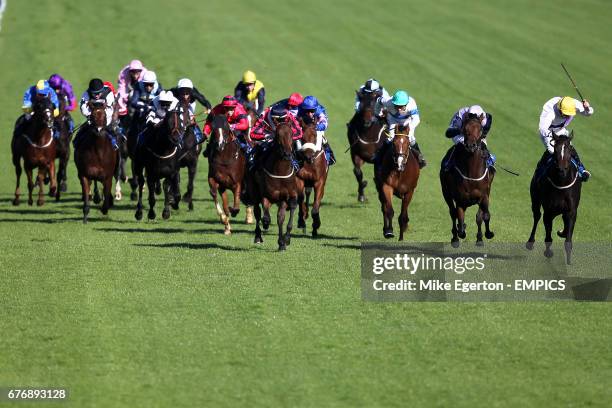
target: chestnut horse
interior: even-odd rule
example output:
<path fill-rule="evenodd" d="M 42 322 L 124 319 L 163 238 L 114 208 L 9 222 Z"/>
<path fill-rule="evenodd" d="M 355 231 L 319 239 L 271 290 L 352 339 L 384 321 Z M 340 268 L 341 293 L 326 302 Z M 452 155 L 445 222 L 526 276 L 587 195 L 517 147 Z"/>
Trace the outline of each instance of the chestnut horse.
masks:
<path fill-rule="evenodd" d="M 301 195 L 299 201 L 298 228 L 303 228 L 305 233 L 306 225 L 305 221 L 308 217 L 308 204 L 310 195 L 314 188 L 314 200 L 312 208 L 312 237 L 316 239 L 321 223 L 319 212 L 329 169 L 322 143 L 322 138 L 317 137 L 316 124 L 314 121 L 307 123 L 301 121 L 303 131 L 301 152 L 304 159 L 304 163 L 297 176 L 304 181 L 305 191 L 305 198 Z"/>
<path fill-rule="evenodd" d="M 472 205 L 478 205 L 478 211 L 476 215 L 476 222 L 478 229 L 476 236 L 476 245 L 483 245 L 481 222 L 485 222 L 485 237 L 490 240 L 494 235 L 489 226 L 490 218 L 489 203 L 491 188 L 495 173 L 493 168 L 487 167 L 486 156 L 483 146 L 483 135 L 480 117 L 472 117 L 465 120 L 461 133 L 464 137 L 464 142 L 451 147 L 445 157 L 451 157 L 454 164 L 453 168 L 446 170 L 443 162 L 439 174 L 443 196 L 448 206 L 452 224 L 452 236 L 451 243 L 453 247 L 459 247 L 459 238 L 464 239 L 466 235 L 466 225 L 464 221 L 465 210 Z"/>
<path fill-rule="evenodd" d="M 179 159 L 181 152 L 180 143 L 189 120 L 187 112 L 179 113 L 177 109 L 167 112 L 166 116 L 158 125 L 147 130 L 145 141 L 136 147 L 134 165 L 134 176 L 138 181 L 138 200 L 135 218 L 141 221 L 143 213 L 142 194 L 145 181 L 142 173 L 145 169 L 149 203 L 148 220 L 156 219 L 156 214 L 154 209 L 156 201 L 155 194 L 156 187 L 163 178 L 164 208 L 162 215 L 163 219 L 168 219 L 170 215 L 171 194 L 175 194 L 172 198 L 172 207 L 177 210 L 180 197 L 178 193 Z"/>
<path fill-rule="evenodd" d="M 21 161 L 22 157 L 28 181 L 28 205 L 32 205 L 34 184 L 32 174 L 34 168 L 38 168 L 37 179 L 36 183 L 39 187 L 37 205 L 41 207 L 44 203 L 43 185 L 45 176 L 50 176 L 50 195 L 56 195 L 57 187 L 54 162 L 56 155 L 57 143 L 52 134 L 53 122 L 53 104 L 48 98 L 34 100 L 32 118 L 22 127 L 22 134 L 15 134 L 11 143 L 12 161 L 15 167 L 16 177 L 16 187 L 13 205 L 20 205 L 20 177 L 22 172 Z"/>
<path fill-rule="evenodd" d="M 255 182 L 251 185 L 246 184 L 253 193 L 251 196 L 255 203 L 254 210 L 256 225 L 254 243 L 263 243 L 262 232 L 259 222 L 262 222 L 264 229 L 268 228 L 270 221 L 269 209 L 272 203 L 276 203 L 278 207 L 277 219 L 278 229 L 278 239 L 279 251 L 285 250 L 290 243 L 294 213 L 297 206 L 298 196 L 303 194 L 303 182 L 297 175 L 292 163 L 294 159 L 292 129 L 288 123 L 279 123 L 276 128 L 273 145 L 265 161 L 253 178 Z M 287 207 L 289 208 L 290 214 L 285 233 L 283 233 L 284 224 Z M 262 220 L 262 206 L 265 213 Z"/>
<path fill-rule="evenodd" d="M 383 234 L 386 239 L 393 238 L 393 217 L 394 213 L 392 201 L 394 195 L 402 200 L 402 207 L 398 220 L 400 228 L 399 241 L 403 241 L 405 232 L 409 223 L 408 209 L 418 182 L 420 170 L 416 155 L 410 150 L 409 133 L 409 127 L 398 125 L 390 147 L 382 150 L 380 159 L 375 162 L 375 180 L 383 216 Z"/>
<path fill-rule="evenodd" d="M 74 153 L 74 159 L 82 189 L 83 209 L 83 223 L 87 223 L 90 209 L 90 192 L 91 182 L 101 181 L 103 188 L 103 203 L 101 209 L 102 214 L 107 214 L 109 209 L 113 206 L 112 183 L 119 161 L 119 152 L 114 150 L 106 130 L 106 112 L 104 103 L 92 104 L 91 123 L 85 125 L 78 131 L 86 134 L 79 136 L 80 142 Z"/>
<path fill-rule="evenodd" d="M 382 120 L 376 117 L 374 111 L 378 94 L 374 92 L 368 93 L 357 93 L 360 102 L 359 108 L 351 120 L 347 125 L 347 134 L 350 147 L 351 157 L 354 167 L 353 171 L 358 183 L 358 202 L 365 202 L 364 190 L 367 185 L 367 181 L 363 180 L 363 173 L 361 169 L 364 163 L 374 163 L 376 152 L 380 149 L 384 142 L 384 137 L 383 133 L 386 126 Z"/>
<path fill-rule="evenodd" d="M 212 121 L 211 141 L 212 147 L 208 159 L 209 164 L 208 177 L 210 192 L 215 204 L 216 211 L 225 227 L 224 234 L 231 235 L 231 228 L 229 217 L 234 217 L 240 212 L 240 197 L 242 185 L 246 170 L 246 156 L 239 144 L 236 136 L 230 128 L 225 115 L 215 115 Z M 233 207 L 229 207 L 227 190 L 232 190 L 234 201 Z M 222 206 L 219 202 L 219 192 L 222 199 Z"/>
<path fill-rule="evenodd" d="M 573 130 L 569 136 L 565 136 L 553 134 L 552 143 L 554 147 L 554 154 L 548 162 L 544 163 L 545 169 L 536 169 L 532 178 L 530 188 L 533 217 L 533 225 L 531 233 L 526 245 L 527 249 L 531 250 L 535 241 L 535 234 L 541 215 L 541 207 L 544 211 L 543 220 L 546 232 L 545 242 L 546 248 L 543 254 L 547 257 L 552 257 L 553 253 L 551 249 L 552 241 L 552 228 L 554 217 L 562 215 L 564 226 L 562 231 L 558 231 L 557 235 L 565 240 L 566 263 L 571 265 L 572 240 L 581 194 L 581 188 L 582 180 L 578 173 L 577 165 L 571 158 Z"/>

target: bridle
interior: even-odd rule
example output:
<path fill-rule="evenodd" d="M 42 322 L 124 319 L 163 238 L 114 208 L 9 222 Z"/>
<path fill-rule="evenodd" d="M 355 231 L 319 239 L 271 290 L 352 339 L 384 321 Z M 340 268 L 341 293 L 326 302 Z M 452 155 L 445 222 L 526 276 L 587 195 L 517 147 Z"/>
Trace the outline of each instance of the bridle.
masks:
<path fill-rule="evenodd" d="M 480 119 L 472 117 L 467 120 L 464 124 L 462 128 L 462 133 L 464 136 L 463 144 L 466 151 L 470 153 L 474 153 L 481 150 L 481 144 L 483 137 L 483 128 L 480 122 Z M 478 138 L 472 143 L 468 143 L 468 139 L 465 131 L 468 125 L 473 122 L 478 124 L 480 128 Z"/>
<path fill-rule="evenodd" d="M 393 161 L 397 166 L 398 171 L 403 171 L 410 155 L 410 146 L 409 137 L 408 133 L 395 133 L 394 138 L 401 138 L 399 143 L 403 145 L 405 140 L 407 148 L 405 152 L 399 152 L 396 150 L 395 143 L 393 143 Z"/>

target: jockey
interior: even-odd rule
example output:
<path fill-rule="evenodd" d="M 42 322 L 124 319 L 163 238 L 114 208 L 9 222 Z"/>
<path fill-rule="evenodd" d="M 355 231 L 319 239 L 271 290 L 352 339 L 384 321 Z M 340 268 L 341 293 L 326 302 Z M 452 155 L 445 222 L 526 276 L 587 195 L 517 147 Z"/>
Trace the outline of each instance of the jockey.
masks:
<path fill-rule="evenodd" d="M 171 91 L 162 91 L 153 99 L 151 109 L 148 113 L 145 120 L 145 127 L 138 136 L 137 143 L 138 147 L 143 144 L 149 129 L 159 126 L 159 125 L 165 117 L 168 112 L 176 109 L 179 102 L 178 100 Z"/>
<path fill-rule="evenodd" d="M 226 95 L 223 99 L 221 103 L 217 105 L 212 109 L 207 117 L 204 127 L 204 134 L 206 138 L 212 133 L 212 121 L 215 115 L 225 115 L 231 131 L 234 132 L 239 139 L 244 138 L 244 132 L 248 131 L 249 125 L 245 108 L 231 95 Z M 205 158 L 208 157 L 210 153 L 211 143 L 209 142 L 203 154 Z M 244 141 L 240 140 L 241 147 L 248 151 L 248 145 Z"/>
<path fill-rule="evenodd" d="M 538 167 L 545 163 L 554 152 L 554 147 L 551 143 L 552 139 L 552 132 L 558 135 L 568 136 L 569 132 L 566 128 L 574 118 L 577 112 L 584 116 L 590 116 L 595 112 L 587 100 L 579 101 L 566 95 L 565 97 L 553 97 L 544 104 L 540 117 L 539 124 L 539 133 L 546 150 L 542 158 L 538 164 Z M 585 169 L 575 149 L 572 144 L 571 154 L 582 180 L 586 182 L 592 174 Z"/>
<path fill-rule="evenodd" d="M 158 83 L 156 75 L 154 71 L 148 71 L 143 75 L 143 79 L 137 83 L 136 87 L 134 88 L 132 96 L 130 100 L 130 107 L 134 109 L 140 119 L 145 116 L 151 108 L 153 99 L 160 94 L 162 88 L 161 84 Z"/>
<path fill-rule="evenodd" d="M 299 144 L 302 137 L 302 130 L 295 116 L 285 108 L 279 105 L 268 107 L 259 118 L 251 130 L 251 139 L 258 142 L 248 157 L 249 170 L 253 170 L 259 162 L 260 157 L 264 155 L 270 145 L 272 138 L 277 126 L 282 123 L 289 123 L 291 127 L 293 141 Z M 298 162 L 294 160 L 293 164 L 297 171 L 299 168 Z"/>
<path fill-rule="evenodd" d="M 464 137 L 461 133 L 463 126 L 465 120 L 471 117 L 477 117 L 481 118 L 482 132 L 482 140 L 485 150 L 487 158 L 487 164 L 490 168 L 494 166 L 496 158 L 494 154 L 490 153 L 487 146 L 486 137 L 490 130 L 492 125 L 492 115 L 484 111 L 480 105 L 473 105 L 460 108 L 453 116 L 448 127 L 445 134 L 447 138 L 452 138 L 454 145 L 464 142 Z M 445 169 L 450 168 L 450 160 L 445 161 Z"/>
<path fill-rule="evenodd" d="M 69 112 L 74 110 L 76 107 L 76 99 L 73 90 L 72 85 L 66 80 L 57 73 L 52 75 L 51 75 L 48 81 L 49 85 L 53 88 L 58 96 L 62 96 L 66 97 L 67 101 L 65 110 Z"/>
<path fill-rule="evenodd" d="M 91 124 L 91 120 L 90 116 L 92 112 L 91 108 L 93 104 L 97 104 L 99 103 L 104 105 L 106 114 L 106 128 L 107 134 L 112 144 L 114 150 L 118 150 L 118 146 L 115 133 L 111 126 L 113 119 L 115 99 L 114 95 L 111 89 L 105 86 L 101 79 L 97 78 L 93 78 L 89 83 L 88 89 L 83 94 L 80 103 L 80 108 L 81 112 L 87 119 L 89 124 Z M 83 126 L 73 140 L 73 145 L 76 150 L 81 140 L 84 128 Z"/>
<path fill-rule="evenodd" d="M 201 143 L 204 139 L 200 128 L 195 121 L 195 117 L 196 101 L 203 105 L 209 111 L 212 107 L 207 98 L 195 88 L 191 80 L 187 78 L 179 79 L 177 86 L 171 89 L 172 94 L 179 100 L 184 99 L 189 105 L 189 113 L 197 143 Z"/>
<path fill-rule="evenodd" d="M 370 93 L 374 92 L 378 97 L 384 100 L 390 99 L 390 96 L 385 88 L 381 86 L 379 82 L 373 78 L 369 78 L 365 83 L 365 84 L 360 87 L 356 94 L 355 101 L 355 111 L 359 111 L 360 100 L 360 96 L 366 93 Z"/>
<path fill-rule="evenodd" d="M 375 109 L 377 116 L 385 116 L 389 130 L 387 136 L 387 144 L 389 145 L 395 135 L 395 129 L 398 124 L 410 127 L 408 136 L 411 148 L 416 153 L 420 168 L 426 167 L 426 162 L 414 135 L 416 127 L 419 125 L 420 121 L 419 111 L 415 100 L 402 90 L 397 90 L 391 99 L 378 98 Z"/>
<path fill-rule="evenodd" d="M 297 117 L 298 113 L 299 105 L 303 102 L 304 98 L 301 94 L 296 92 L 291 94 L 288 98 L 283 99 L 273 104 L 272 107 L 276 106 L 280 106 L 286 109 L 295 116 Z"/>
<path fill-rule="evenodd" d="M 234 96 L 246 109 L 251 108 L 260 116 L 264 110 L 265 102 L 265 89 L 263 83 L 257 79 L 255 73 L 251 71 L 245 71 L 242 80 L 236 86 L 234 92 Z"/>
<path fill-rule="evenodd" d="M 22 109 L 24 113 L 16 122 L 13 137 L 22 133 L 27 123 L 31 118 L 33 101 L 38 99 L 49 98 L 53 105 L 53 116 L 56 117 L 59 115 L 59 103 L 57 95 L 47 81 L 41 79 L 35 85 L 31 86 L 25 91 L 22 102 Z M 57 125 L 54 120 L 53 131 L 53 138 L 58 139 L 60 135 Z"/>
<path fill-rule="evenodd" d="M 331 148 L 327 140 L 324 135 L 324 133 L 328 126 L 328 118 L 324 106 L 319 103 L 316 97 L 312 96 L 306 96 L 299 107 L 298 118 L 308 122 L 314 121 L 316 124 L 317 138 L 317 146 L 322 146 L 325 151 L 328 164 L 331 165 L 335 164 L 335 157 Z"/>
<path fill-rule="evenodd" d="M 142 80 L 147 70 L 139 60 L 133 60 L 121 70 L 118 76 L 118 101 L 119 115 L 124 116 L 128 114 L 128 100 L 131 92 L 136 86 L 139 81 Z"/>

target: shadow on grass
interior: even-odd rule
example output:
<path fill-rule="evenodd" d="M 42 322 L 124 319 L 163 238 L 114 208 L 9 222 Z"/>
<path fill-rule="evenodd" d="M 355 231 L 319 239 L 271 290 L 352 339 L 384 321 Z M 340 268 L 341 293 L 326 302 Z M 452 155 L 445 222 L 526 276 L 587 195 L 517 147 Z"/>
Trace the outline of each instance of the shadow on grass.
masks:
<path fill-rule="evenodd" d="M 178 242 L 174 243 L 155 243 L 133 244 L 133 246 L 142 247 L 167 248 L 177 248 L 197 250 L 210 249 L 219 249 L 227 251 L 246 251 L 246 249 L 233 247 L 211 243 L 199 243 Z"/>
<path fill-rule="evenodd" d="M 97 231 L 108 232 L 116 232 L 139 233 L 153 233 L 174 234 L 178 233 L 201 234 L 216 234 L 223 235 L 224 229 L 222 225 L 217 228 L 187 229 L 183 228 L 162 227 L 154 228 L 138 228 L 140 227 L 126 228 L 110 227 L 96 228 Z M 247 230 L 233 229 L 231 234 L 251 234 L 254 232 Z"/>
<path fill-rule="evenodd" d="M 338 244 L 332 243 L 334 244 L 326 243 L 321 244 L 326 247 L 331 247 L 339 249 L 346 249 L 359 250 L 361 249 L 361 245 L 360 243 L 354 244 Z"/>
<path fill-rule="evenodd" d="M 78 222 L 82 223 L 83 217 L 66 217 L 60 218 L 38 219 L 27 218 L 7 219 L 0 219 L 0 223 L 32 223 L 49 224 L 53 224 L 71 222 Z M 122 222 L 108 218 L 94 218 L 90 216 L 88 219 L 88 222 Z"/>
<path fill-rule="evenodd" d="M 23 214 L 21 215 L 30 214 L 60 214 L 63 212 L 59 210 L 40 208 L 28 207 L 22 208 L 18 207 L 6 208 L 0 208 L 0 213 L 15 214 Z"/>

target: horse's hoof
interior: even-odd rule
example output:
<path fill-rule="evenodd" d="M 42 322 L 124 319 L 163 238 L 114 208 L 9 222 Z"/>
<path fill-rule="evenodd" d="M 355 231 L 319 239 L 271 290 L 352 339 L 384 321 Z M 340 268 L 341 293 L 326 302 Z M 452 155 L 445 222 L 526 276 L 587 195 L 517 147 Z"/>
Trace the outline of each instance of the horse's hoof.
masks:
<path fill-rule="evenodd" d="M 367 180 L 363 180 L 360 185 L 361 188 L 363 189 L 367 187 L 368 183 L 368 181 Z"/>
<path fill-rule="evenodd" d="M 60 201 L 60 195 L 58 191 L 55 195 L 55 201 L 58 202 Z"/>
<path fill-rule="evenodd" d="M 138 199 L 138 195 L 135 191 L 131 192 L 130 197 L 131 201 L 137 201 Z"/>
<path fill-rule="evenodd" d="M 384 236 L 387 240 L 388 239 L 394 238 L 394 233 L 391 231 L 386 231 L 388 232 L 384 232 Z"/>
<path fill-rule="evenodd" d="M 149 209 L 148 215 L 148 219 L 150 220 L 154 220 L 156 218 L 156 214 L 154 210 L 152 208 L 150 211 Z"/>
<path fill-rule="evenodd" d="M 154 190 L 154 191 L 156 195 L 160 195 L 161 193 L 161 185 L 160 183 L 156 183 Z"/>
<path fill-rule="evenodd" d="M 65 193 L 63 192 L 67 192 L 67 183 L 65 182 L 61 182 L 60 185 L 60 192 Z"/>
<path fill-rule="evenodd" d="M 567 233 L 566 233 L 562 230 L 561 230 L 557 231 L 557 233 L 558 237 L 562 238 L 566 238 L 567 237 Z"/>
<path fill-rule="evenodd" d="M 43 199 L 39 199 L 38 201 L 37 199 L 37 206 L 42 206 L 44 205 L 44 201 Z"/>
<path fill-rule="evenodd" d="M 279 247 L 279 251 L 285 251 L 287 248 L 285 244 L 280 244 Z"/>
<path fill-rule="evenodd" d="M 289 235 L 285 235 L 285 239 L 284 237 L 285 243 L 287 246 L 290 245 L 291 241 L 291 237 Z"/>
<path fill-rule="evenodd" d="M 188 203 L 188 211 L 193 211 L 194 207 L 193 202 L 190 200 Z"/>
<path fill-rule="evenodd" d="M 484 241 L 483 243 L 482 239 L 478 240 L 477 240 L 475 244 L 475 245 L 480 247 L 484 246 Z"/>
<path fill-rule="evenodd" d="M 466 237 L 466 233 L 465 231 L 462 231 L 458 232 L 458 237 L 462 239 L 465 239 Z"/>
<path fill-rule="evenodd" d="M 549 249 L 546 249 L 544 252 L 545 257 L 550 258 L 553 256 L 553 251 Z"/>
<path fill-rule="evenodd" d="M 297 228 L 301 228 L 305 230 L 306 228 L 306 224 L 304 220 L 305 219 L 300 218 L 298 221 L 297 226 Z"/>
<path fill-rule="evenodd" d="M 99 194 L 94 194 L 93 198 L 93 202 L 96 204 L 99 204 L 101 202 L 101 198 Z"/>
<path fill-rule="evenodd" d="M 240 211 L 240 208 L 230 208 L 230 213 L 232 218 L 236 217 Z"/>
<path fill-rule="evenodd" d="M 454 240 L 453 241 L 452 239 L 451 244 L 453 248 L 458 248 L 460 245 L 460 243 L 458 239 Z"/>
<path fill-rule="evenodd" d="M 115 195 L 115 200 L 120 201 L 121 201 L 122 197 L 122 193 L 121 192 L 117 192 Z"/>
<path fill-rule="evenodd" d="M 87 224 L 88 222 L 88 221 L 87 217 L 84 217 L 83 220 L 83 224 Z"/>
<path fill-rule="evenodd" d="M 48 193 L 48 196 L 51 197 L 55 197 L 55 193 L 54 189 L 50 189 Z"/>
<path fill-rule="evenodd" d="M 485 233 L 485 237 L 488 239 L 492 239 L 493 238 L 495 234 L 491 231 L 486 231 Z"/>
<path fill-rule="evenodd" d="M 33 205 L 33 199 L 28 199 L 28 205 L 31 206 Z"/>
<path fill-rule="evenodd" d="M 135 219 L 138 221 L 142 220 L 143 214 L 142 210 L 137 210 L 135 214 Z"/>
<path fill-rule="evenodd" d="M 108 208 L 104 207 L 101 208 L 101 212 L 103 215 L 107 215 L 109 210 Z"/>
<path fill-rule="evenodd" d="M 170 210 L 168 209 L 164 209 L 162 213 L 162 217 L 165 221 L 166 220 L 170 218 Z"/>
<path fill-rule="evenodd" d="M 18 198 L 14 198 L 14 201 L 13 199 L 12 203 L 14 206 L 18 206 L 20 203 L 20 199 Z"/>
<path fill-rule="evenodd" d="M 318 239 L 318 232 L 317 230 L 313 230 L 312 233 L 312 238 L 316 239 L 317 237 Z"/>
<path fill-rule="evenodd" d="M 269 228 L 271 220 L 270 222 L 270 220 L 262 219 L 262 226 L 265 231 L 267 231 Z"/>
<path fill-rule="evenodd" d="M 365 195 L 360 195 L 358 196 L 358 200 L 360 203 L 364 203 L 366 200 L 366 199 Z"/>
<path fill-rule="evenodd" d="M 263 243 L 263 238 L 260 236 L 256 236 L 254 240 L 255 245 L 256 244 L 260 244 Z"/>
<path fill-rule="evenodd" d="M 179 203 L 176 201 L 172 203 L 171 206 L 172 209 L 177 210 L 179 209 Z"/>
<path fill-rule="evenodd" d="M 528 250 L 532 250 L 534 246 L 534 242 L 532 241 L 527 241 L 525 245 L 526 249 Z"/>
<path fill-rule="evenodd" d="M 50 181 L 50 177 L 49 176 L 45 176 L 44 180 L 43 181 L 45 185 L 48 185 Z"/>

